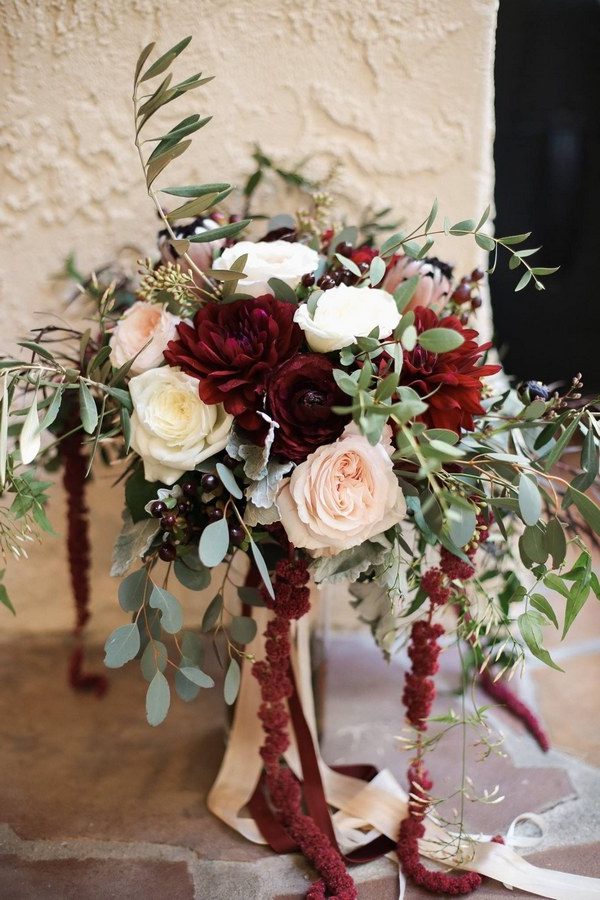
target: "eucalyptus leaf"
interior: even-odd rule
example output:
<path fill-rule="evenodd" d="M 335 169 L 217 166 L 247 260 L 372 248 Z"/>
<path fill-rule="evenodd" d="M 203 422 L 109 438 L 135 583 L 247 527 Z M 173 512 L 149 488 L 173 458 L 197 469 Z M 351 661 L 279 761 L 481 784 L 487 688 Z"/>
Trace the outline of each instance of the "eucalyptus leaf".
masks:
<path fill-rule="evenodd" d="M 196 685 L 202 688 L 210 688 L 214 687 L 214 682 L 213 678 L 203 672 L 200 668 L 192 666 L 185 666 L 180 669 L 183 676 Z"/>
<path fill-rule="evenodd" d="M 251 642 L 256 635 L 257 631 L 256 621 L 252 618 L 248 616 L 234 616 L 231 622 L 230 629 L 231 636 L 233 640 L 241 644 L 246 644 Z"/>
<path fill-rule="evenodd" d="M 170 689 L 166 678 L 163 673 L 157 670 L 149 685 L 146 696 L 146 714 L 148 723 L 152 726 L 157 726 L 163 722 L 168 712 L 170 704 Z"/>
<path fill-rule="evenodd" d="M 163 642 L 156 640 L 150 640 L 145 648 L 140 661 L 140 665 L 142 674 L 146 681 L 150 682 L 157 671 L 164 672 L 168 659 L 168 652 L 166 647 Z"/>
<path fill-rule="evenodd" d="M 186 563 L 184 559 L 178 558 L 174 564 L 174 573 L 179 582 L 190 590 L 199 591 L 203 590 L 210 585 L 211 578 L 210 570 L 201 564 L 198 568 L 192 568 Z"/>
<path fill-rule="evenodd" d="M 464 343 L 464 336 L 454 329 L 441 327 L 429 329 L 421 333 L 418 337 L 418 343 L 425 349 L 431 352 L 440 353 L 451 351 L 456 349 Z"/>
<path fill-rule="evenodd" d="M 226 490 L 234 497 L 237 499 L 242 499 L 243 495 L 242 491 L 237 483 L 235 478 L 230 469 L 222 463 L 218 462 L 216 465 L 216 469 L 218 476 Z"/>
<path fill-rule="evenodd" d="M 236 659 L 231 658 L 224 682 L 224 695 L 225 701 L 228 705 L 232 705 L 236 700 L 239 690 L 241 679 L 241 672 L 239 664 Z"/>
<path fill-rule="evenodd" d="M 80 380 L 79 387 L 79 405 L 81 422 L 85 432 L 91 434 L 94 432 L 98 423 L 98 414 L 96 404 L 90 390 L 84 382 Z"/>
<path fill-rule="evenodd" d="M 205 527 L 201 535 L 199 545 L 199 556 L 202 563 L 209 568 L 219 565 L 223 560 L 227 554 L 230 541 L 227 519 L 224 517 L 211 523 Z"/>
<path fill-rule="evenodd" d="M 251 539 L 250 542 L 250 547 L 254 561 L 267 591 L 270 597 L 274 600 L 274 592 L 273 587 L 267 566 L 263 556 L 255 541 Z"/>
<path fill-rule="evenodd" d="M 531 477 L 527 473 L 522 473 L 519 480 L 518 497 L 519 507 L 522 518 L 526 525 L 532 526 L 536 524 L 540 518 L 542 511 L 542 499 L 537 485 Z"/>
<path fill-rule="evenodd" d="M 122 666 L 127 662 L 135 658 L 140 648 L 140 635 L 136 623 L 131 623 L 119 627 L 112 632 L 107 639 L 104 647 L 105 653 L 104 663 L 109 668 L 118 668 Z"/>
<path fill-rule="evenodd" d="M 215 625 L 219 619 L 220 616 L 223 609 L 223 597 L 219 592 L 210 603 L 205 612 L 202 620 L 201 629 L 204 633 L 209 632 Z"/>
<path fill-rule="evenodd" d="M 175 596 L 167 590 L 154 584 L 149 599 L 149 606 L 161 611 L 161 624 L 163 629 L 170 634 L 175 634 L 181 630 L 183 623 L 183 613 L 181 605 Z"/>
<path fill-rule="evenodd" d="M 126 612 L 137 612 L 143 604 L 151 589 L 152 584 L 145 566 L 128 575 L 120 584 L 118 591 L 118 599 L 122 610 Z"/>

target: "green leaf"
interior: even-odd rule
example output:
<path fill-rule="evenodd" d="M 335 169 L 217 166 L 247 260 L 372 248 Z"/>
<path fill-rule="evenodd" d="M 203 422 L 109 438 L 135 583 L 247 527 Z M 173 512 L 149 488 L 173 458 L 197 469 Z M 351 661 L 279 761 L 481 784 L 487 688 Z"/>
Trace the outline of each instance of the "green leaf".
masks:
<path fill-rule="evenodd" d="M 398 311 L 402 313 L 413 297 L 414 295 L 420 280 L 420 276 L 415 275 L 400 284 L 393 294 Z"/>
<path fill-rule="evenodd" d="M 475 229 L 475 222 L 471 219 L 466 219 L 468 220 L 463 220 L 449 227 L 449 231 L 451 235 L 462 235 L 468 233 L 472 233 Z"/>
<path fill-rule="evenodd" d="M 188 240 L 192 243 L 198 243 L 209 242 L 223 238 L 234 236 L 244 229 L 251 221 L 251 219 L 246 219 L 236 223 L 232 223 L 213 229 L 208 230 L 199 234 L 189 236 Z"/>
<path fill-rule="evenodd" d="M 144 65 L 155 46 L 155 42 L 150 42 L 141 52 L 138 58 L 136 65 L 134 77 L 134 84 L 136 84 L 138 80 L 139 76 Z"/>
<path fill-rule="evenodd" d="M 490 252 L 494 250 L 495 244 L 494 240 L 490 237 L 482 233 L 475 233 L 475 240 L 478 246 L 484 250 Z"/>
<path fill-rule="evenodd" d="M 556 443 L 544 461 L 544 466 L 546 473 L 551 469 L 559 458 L 571 439 L 579 424 L 582 415 L 581 411 L 569 424 L 565 429 L 561 436 L 557 439 Z"/>
<path fill-rule="evenodd" d="M 442 327 L 429 329 L 421 333 L 418 337 L 418 343 L 425 349 L 431 352 L 440 353 L 451 351 L 456 349 L 463 344 L 464 340 L 463 336 L 456 330 Z"/>
<path fill-rule="evenodd" d="M 19 445 L 21 456 L 21 460 L 24 465 L 28 465 L 34 461 L 41 447 L 41 441 L 37 402 L 38 391 L 36 390 L 19 434 Z"/>
<path fill-rule="evenodd" d="M 142 674 L 146 681 L 150 682 L 157 671 L 164 672 L 168 659 L 168 652 L 166 646 L 161 641 L 155 640 L 149 640 L 143 653 L 140 662 Z"/>
<path fill-rule="evenodd" d="M 523 275 L 519 281 L 515 289 L 515 292 L 521 291 L 523 289 L 528 285 L 532 277 L 532 274 L 530 270 L 527 270 Z"/>
<path fill-rule="evenodd" d="M 216 624 L 221 614 L 223 607 L 223 597 L 219 592 L 210 603 L 205 612 L 202 620 L 201 629 L 203 633 L 209 632 Z"/>
<path fill-rule="evenodd" d="M 531 232 L 516 235 L 508 236 L 497 239 L 499 242 L 508 246 L 518 244 L 523 242 L 531 236 Z"/>
<path fill-rule="evenodd" d="M 15 609 L 10 599 L 5 585 L 0 583 L 0 603 L 4 606 L 11 612 L 16 615 Z"/>
<path fill-rule="evenodd" d="M 118 599 L 122 610 L 126 612 L 137 612 L 145 601 L 147 595 L 151 589 L 152 583 L 148 575 L 146 568 L 142 567 L 129 575 L 121 581 L 118 591 Z"/>
<path fill-rule="evenodd" d="M 451 539 L 457 547 L 463 547 L 468 544 L 473 536 L 477 522 L 475 510 L 471 508 L 468 510 L 458 506 L 451 506 L 448 513 L 448 529 Z"/>
<path fill-rule="evenodd" d="M 236 659 L 231 658 L 224 682 L 224 697 L 227 705 L 232 705 L 236 700 L 239 690 L 241 679 L 241 672 L 239 664 Z"/>
<path fill-rule="evenodd" d="M 179 187 L 160 188 L 160 192 L 179 197 L 200 197 L 207 194 L 218 193 L 228 190 L 230 185 L 226 183 L 211 183 L 202 185 L 191 185 Z"/>
<path fill-rule="evenodd" d="M 527 556 L 531 561 L 542 564 L 546 561 L 548 554 L 545 545 L 544 533 L 539 526 L 527 526 L 524 531 L 519 540 L 519 546 L 523 548 Z"/>
<path fill-rule="evenodd" d="M 438 200 L 439 199 L 435 198 L 425 225 L 425 232 L 429 232 L 431 228 L 435 221 L 438 211 Z"/>
<path fill-rule="evenodd" d="M 567 546 L 566 539 L 563 528 L 559 520 L 555 516 L 547 523 L 546 534 L 546 538 L 547 544 L 553 563 L 554 568 L 558 568 L 564 561 L 566 554 Z"/>
<path fill-rule="evenodd" d="M 479 231 L 488 220 L 490 215 L 491 209 L 491 205 L 488 205 L 485 210 L 477 224 L 474 231 Z"/>
<path fill-rule="evenodd" d="M 416 345 L 418 338 L 416 327 L 410 323 L 403 331 L 401 337 L 401 344 L 408 352 L 412 351 Z"/>
<path fill-rule="evenodd" d="M 214 205 L 216 200 L 219 195 L 215 193 L 213 194 L 207 194 L 201 197 L 192 199 L 185 203 L 168 214 L 166 218 L 170 221 L 175 221 L 184 218 L 194 218 L 198 216 Z"/>
<path fill-rule="evenodd" d="M 274 600 L 274 591 L 268 569 L 266 563 L 262 554 L 254 540 L 250 539 L 250 547 L 254 561 L 267 591 L 270 597 Z"/>
<path fill-rule="evenodd" d="M 399 376 L 398 372 L 394 372 L 389 374 L 379 382 L 375 394 L 375 399 L 379 401 L 384 401 L 389 399 L 392 397 L 398 386 Z"/>
<path fill-rule="evenodd" d="M 79 405 L 81 422 L 85 432 L 91 434 L 94 432 L 98 423 L 98 414 L 95 401 L 87 385 L 82 381 L 79 382 Z"/>
<path fill-rule="evenodd" d="M 380 256 L 385 257 L 391 256 L 395 251 L 399 249 L 405 236 L 401 233 L 395 233 L 384 241 L 380 248 Z"/>
<path fill-rule="evenodd" d="M 543 594 L 535 593 L 530 596 L 530 605 L 535 609 L 542 613 L 547 617 L 549 621 L 553 623 L 558 630 L 559 625 L 557 617 L 548 599 Z"/>
<path fill-rule="evenodd" d="M 203 672 L 200 668 L 191 666 L 185 666 L 180 669 L 183 676 L 196 685 L 202 688 L 210 688 L 214 687 L 214 682 L 213 678 Z"/>
<path fill-rule="evenodd" d="M 562 635 L 563 640 L 584 605 L 589 595 L 591 586 L 588 571 L 587 576 L 573 585 L 569 596 L 567 600 L 565 611 L 565 616 Z"/>
<path fill-rule="evenodd" d="M 526 525 L 532 526 L 538 523 L 542 510 L 542 499 L 537 485 L 529 475 L 522 473 L 520 477 L 518 492 L 518 499 L 521 516 Z"/>
<path fill-rule="evenodd" d="M 376 256 L 371 261 L 369 272 L 369 280 L 372 287 L 378 286 L 382 280 L 385 274 L 386 269 L 386 265 L 382 257 Z"/>
<path fill-rule="evenodd" d="M 135 658 L 140 648 L 140 636 L 136 623 L 121 626 L 112 632 L 107 639 L 104 647 L 105 653 L 104 664 L 110 668 L 117 668 L 122 666 L 127 662 Z"/>
<path fill-rule="evenodd" d="M 264 607 L 265 603 L 259 588 L 242 585 L 242 586 L 238 587 L 238 594 L 242 603 L 251 606 Z"/>
<path fill-rule="evenodd" d="M 537 267 L 531 269 L 533 275 L 546 276 L 554 273 L 559 270 L 560 267 Z"/>
<path fill-rule="evenodd" d="M 202 565 L 198 568 L 192 568 L 186 564 L 185 559 L 179 558 L 174 562 L 174 573 L 179 582 L 190 590 L 199 591 L 203 590 L 210 584 L 211 578 L 210 571 Z"/>
<path fill-rule="evenodd" d="M 216 469 L 218 476 L 226 490 L 234 497 L 237 499 L 242 499 L 243 495 L 242 491 L 237 483 L 233 474 L 229 468 L 222 463 L 218 462 L 216 465 Z"/>
<path fill-rule="evenodd" d="M 335 253 L 335 256 L 342 266 L 358 278 L 362 277 L 362 273 L 358 266 L 350 259 L 346 257 L 339 253 Z"/>
<path fill-rule="evenodd" d="M 181 605 L 175 596 L 165 589 L 154 584 L 150 595 L 149 602 L 150 606 L 161 611 L 161 623 L 162 627 L 168 634 L 175 634 L 181 630 L 183 623 L 183 613 Z"/>
<path fill-rule="evenodd" d="M 146 696 L 146 714 L 148 723 L 152 726 L 158 726 L 165 719 L 169 709 L 170 703 L 170 689 L 166 677 L 159 671 L 156 672 L 149 685 Z"/>
<path fill-rule="evenodd" d="M 163 154 L 150 162 L 147 167 L 146 174 L 146 179 L 148 190 L 156 178 L 170 162 L 177 158 L 185 152 L 191 144 L 191 140 L 184 140 L 179 143 Z M 200 237 L 200 234 L 194 237 Z"/>
<path fill-rule="evenodd" d="M 188 45 L 192 39 L 191 35 L 179 42 L 155 61 L 148 69 L 139 80 L 141 83 L 164 72 Z M 142 53 L 146 53 L 147 47 Z"/>
<path fill-rule="evenodd" d="M 223 518 L 211 523 L 205 527 L 201 535 L 199 545 L 199 555 L 200 559 L 205 566 L 211 568 L 220 564 L 226 556 L 229 546 L 229 533 L 227 520 L 224 516 Z"/>
<path fill-rule="evenodd" d="M 36 342 L 35 341 L 24 341 L 18 342 L 18 345 L 30 350 L 39 356 L 49 361 L 54 361 L 54 357 L 52 353 L 42 345 Z"/>
<path fill-rule="evenodd" d="M 55 392 L 52 398 L 52 400 L 42 421 L 39 427 L 40 432 L 50 427 L 56 419 L 60 410 L 63 393 L 63 390 L 60 386 Z"/>
<path fill-rule="evenodd" d="M 298 298 L 294 290 L 284 281 L 278 278 L 273 277 L 268 280 L 268 284 L 273 291 L 276 298 L 288 303 L 297 304 L 298 302 Z"/>
<path fill-rule="evenodd" d="M 536 613 L 527 612 L 518 617 L 518 622 L 519 628 L 524 641 L 533 655 L 547 665 L 559 671 L 563 671 L 552 659 L 549 653 L 541 645 L 541 628 Z"/>
<path fill-rule="evenodd" d="M 250 643 L 256 635 L 257 631 L 256 621 L 252 618 L 247 616 L 235 616 L 231 622 L 230 631 L 232 639 L 238 643 L 243 644 Z"/>
<path fill-rule="evenodd" d="M 572 501 L 577 508 L 587 524 L 598 535 L 600 535 L 600 508 L 592 499 L 575 488 L 571 485 L 569 489 L 569 493 L 572 498 Z"/>

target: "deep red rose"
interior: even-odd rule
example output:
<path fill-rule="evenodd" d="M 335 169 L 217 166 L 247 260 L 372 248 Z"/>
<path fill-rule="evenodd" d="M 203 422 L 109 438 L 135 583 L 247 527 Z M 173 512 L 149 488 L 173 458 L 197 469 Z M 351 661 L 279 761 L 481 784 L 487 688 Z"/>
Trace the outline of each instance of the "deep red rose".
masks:
<path fill-rule="evenodd" d="M 415 326 L 419 334 L 431 328 L 440 327 L 455 329 L 464 337 L 464 343 L 455 350 L 437 354 L 425 350 L 418 345 L 410 352 L 404 351 L 404 361 L 400 382 L 413 388 L 420 396 L 427 397 L 428 409 L 421 418 L 429 427 L 444 428 L 457 432 L 474 429 L 473 416 L 485 413 L 480 403 L 482 389 L 481 378 L 499 372 L 501 367 L 497 365 L 477 365 L 482 355 L 492 343 L 477 344 L 478 332 L 462 325 L 456 316 L 447 316 L 440 319 L 433 310 L 423 307 L 415 307 Z"/>
<path fill-rule="evenodd" d="M 320 446 L 337 440 L 349 418 L 338 415 L 330 410 L 333 405 L 348 405 L 348 397 L 338 387 L 333 377 L 334 366 L 326 356 L 309 353 L 296 355 L 283 363 L 276 371 L 267 389 L 267 411 L 280 427 L 276 429 L 273 450 L 290 460 L 299 463 Z"/>
<path fill-rule="evenodd" d="M 199 379 L 199 393 L 202 400 L 209 404 L 222 403 L 227 411 L 235 416 L 240 427 L 251 431 L 264 430 L 264 420 L 256 413 L 262 404 L 268 379 L 278 365 L 298 350 L 302 339 L 302 332 L 293 321 L 295 306 L 278 300 L 270 295 L 238 300 L 228 304 L 208 303 L 196 313 L 192 325 L 181 323 L 178 327 L 179 339 L 170 342 L 164 354 L 168 363 Z"/>

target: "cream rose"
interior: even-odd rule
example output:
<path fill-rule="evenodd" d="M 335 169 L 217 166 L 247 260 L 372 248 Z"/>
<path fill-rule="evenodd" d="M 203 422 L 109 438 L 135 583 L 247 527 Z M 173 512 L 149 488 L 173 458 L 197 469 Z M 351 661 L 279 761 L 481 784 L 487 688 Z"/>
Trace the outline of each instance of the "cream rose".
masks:
<path fill-rule="evenodd" d="M 111 361 L 115 367 L 120 367 L 132 358 L 136 357 L 130 371 L 134 376 L 158 366 L 164 361 L 163 354 L 169 341 L 177 337 L 176 327 L 180 319 L 167 311 L 164 307 L 143 301 L 136 301 L 125 313 L 119 321 L 110 339 Z"/>
<path fill-rule="evenodd" d="M 373 447 L 355 425 L 351 423 L 335 443 L 322 446 L 295 469 L 291 477 L 282 482 L 276 501 L 281 521 L 292 544 L 307 549 L 314 557 L 331 556 L 357 545 L 383 532 L 404 518 L 406 510 L 405 500 L 394 473 L 392 461 L 391 430 L 387 426 L 381 441 Z"/>
<path fill-rule="evenodd" d="M 294 314 L 294 320 L 305 333 L 310 348 L 315 352 L 326 353 L 344 348 L 354 343 L 357 337 L 367 337 L 375 328 L 379 328 L 379 339 L 389 337 L 401 319 L 393 297 L 385 290 L 348 286 L 343 284 L 325 291 L 318 299 L 315 311 L 311 317 L 307 304 L 300 305 Z"/>
<path fill-rule="evenodd" d="M 149 481 L 161 481 L 170 486 L 184 473 L 193 469 L 198 463 L 223 449 L 228 441 L 233 419 L 220 405 L 207 405 L 200 398 L 198 392 L 198 380 L 175 368 L 162 367 L 149 370 L 130 379 L 129 386 L 134 409 L 131 419 L 131 445 L 143 460 L 145 477 Z"/>
<path fill-rule="evenodd" d="M 256 296 L 274 293 L 268 284 L 269 279 L 276 277 L 295 289 L 303 275 L 314 272 L 319 264 L 319 254 L 302 243 L 278 240 L 270 242 L 256 242 L 242 241 L 226 249 L 213 265 L 213 269 L 229 269 L 240 256 L 247 254 L 247 261 L 244 268 L 245 278 L 239 281 L 237 290 Z"/>

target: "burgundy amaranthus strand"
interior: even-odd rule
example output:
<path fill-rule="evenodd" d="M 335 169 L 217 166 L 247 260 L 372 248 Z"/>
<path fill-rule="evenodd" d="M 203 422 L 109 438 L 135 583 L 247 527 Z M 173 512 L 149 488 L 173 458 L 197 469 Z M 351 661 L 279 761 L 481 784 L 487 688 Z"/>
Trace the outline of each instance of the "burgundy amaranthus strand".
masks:
<path fill-rule="evenodd" d="M 308 612 L 310 591 L 307 586 L 309 575 L 305 561 L 298 559 L 286 559 L 276 565 L 273 601 L 264 590 L 263 595 L 266 605 L 276 613 L 266 628 L 265 660 L 256 662 L 252 670 L 260 685 L 262 701 L 259 714 L 266 736 L 260 752 L 264 763 L 267 786 L 271 802 L 281 823 L 304 855 L 322 877 L 312 885 L 306 896 L 308 900 L 355 900 L 358 896 L 354 882 L 347 872 L 340 854 L 311 818 L 302 812 L 301 787 L 291 770 L 281 764 L 281 758 L 289 745 L 288 728 L 289 718 L 285 700 L 292 695 L 292 685 L 288 675 L 290 662 L 290 621 L 299 618 Z"/>
<path fill-rule="evenodd" d="M 89 572 L 90 568 L 90 552 L 88 511 L 85 501 L 85 495 L 87 460 L 83 450 L 81 436 L 78 432 L 65 438 L 62 443 L 64 461 L 63 484 L 66 492 L 67 506 L 67 547 L 71 584 L 76 610 L 76 622 L 74 630 L 76 645 L 72 653 L 69 665 L 69 682 L 74 689 L 92 691 L 101 697 L 107 689 L 107 679 L 101 674 L 85 673 L 83 669 L 84 658 L 83 639 L 84 628 L 89 618 L 90 590 Z"/>
<path fill-rule="evenodd" d="M 439 667 L 438 658 L 441 650 L 439 639 L 445 631 L 441 624 L 431 622 L 434 609 L 449 602 L 453 596 L 452 580 L 457 579 L 464 581 L 472 577 L 475 571 L 473 566 L 442 548 L 440 555 L 440 566 L 431 568 L 423 575 L 421 584 L 430 601 L 428 618 L 413 623 L 408 652 L 412 664 L 411 671 L 406 674 L 403 696 L 407 719 L 420 735 L 416 754 L 408 770 L 410 793 L 407 817 L 402 821 L 397 846 L 397 853 L 405 875 L 415 883 L 429 891 L 447 896 L 467 894 L 477 889 L 483 880 L 475 871 L 452 874 L 428 869 L 420 860 L 418 842 L 425 834 L 424 818 L 430 805 L 430 792 L 434 784 L 423 762 L 423 749 L 420 734 L 427 730 L 427 722 L 435 696 L 435 684 L 433 678 Z M 481 514 L 475 539 L 466 554 L 472 560 L 479 544 L 488 538 L 489 530 Z"/>

